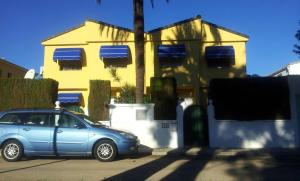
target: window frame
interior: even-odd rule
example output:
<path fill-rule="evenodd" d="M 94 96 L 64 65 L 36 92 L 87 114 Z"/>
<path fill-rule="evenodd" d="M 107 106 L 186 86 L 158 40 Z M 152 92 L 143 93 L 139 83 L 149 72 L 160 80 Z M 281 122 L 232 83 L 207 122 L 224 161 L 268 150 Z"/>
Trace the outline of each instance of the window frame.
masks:
<path fill-rule="evenodd" d="M 67 112 L 63 112 L 59 114 L 56 114 L 55 115 L 56 118 L 56 115 L 60 115 L 59 116 L 58 120 L 55 120 L 55 126 L 59 128 L 75 129 L 79 129 L 74 126 L 78 124 L 80 124 L 82 127 L 80 129 L 87 129 L 87 125 L 79 118 L 71 114 L 65 113 Z M 60 123 L 59 125 L 59 121 L 61 118 L 61 116 L 67 116 L 71 118 L 76 120 L 78 122 L 71 127 L 70 126 L 68 127 L 62 127 Z"/>

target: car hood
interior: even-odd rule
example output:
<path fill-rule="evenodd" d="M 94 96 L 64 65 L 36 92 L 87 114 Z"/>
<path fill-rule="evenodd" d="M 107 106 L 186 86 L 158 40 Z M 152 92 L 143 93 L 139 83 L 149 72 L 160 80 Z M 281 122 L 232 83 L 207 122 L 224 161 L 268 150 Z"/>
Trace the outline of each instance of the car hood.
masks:
<path fill-rule="evenodd" d="M 119 134 L 124 133 L 130 134 L 136 137 L 135 135 L 127 130 L 118 129 L 102 125 L 93 125 L 93 127 L 97 130 L 101 129 L 102 130 L 107 130 L 108 132 L 121 133 Z"/>
<path fill-rule="evenodd" d="M 134 135 L 133 133 L 127 130 L 123 129 L 115 128 L 104 125 L 93 125 L 94 128 L 102 128 L 110 130 L 115 131 L 120 133 L 123 132 Z"/>

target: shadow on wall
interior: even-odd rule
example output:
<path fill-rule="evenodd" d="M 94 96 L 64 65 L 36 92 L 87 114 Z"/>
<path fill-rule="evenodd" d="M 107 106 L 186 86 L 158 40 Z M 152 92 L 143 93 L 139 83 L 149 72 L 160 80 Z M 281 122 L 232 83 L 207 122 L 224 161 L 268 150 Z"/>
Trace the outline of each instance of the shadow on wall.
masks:
<path fill-rule="evenodd" d="M 192 86 L 196 95 L 195 98 L 196 98 L 195 103 L 202 105 L 207 105 L 207 100 L 203 100 L 203 97 L 207 97 L 207 88 L 211 79 L 216 78 L 223 78 L 244 77 L 246 74 L 246 67 L 244 66 L 239 67 L 237 66 L 217 68 L 218 67 L 208 67 L 205 58 L 204 53 L 207 34 L 211 34 L 214 40 L 209 42 L 209 46 L 213 46 L 222 45 L 222 37 L 219 29 L 213 26 L 209 26 L 208 33 L 205 29 L 203 23 L 201 23 L 201 30 L 192 22 L 176 25 L 175 28 L 170 35 L 166 39 L 164 43 L 162 40 L 162 36 L 161 31 L 165 30 L 159 30 L 154 32 L 150 32 L 150 41 L 153 41 L 152 48 L 153 53 L 154 51 L 154 76 L 160 77 L 173 76 L 176 78 L 178 87 Z M 157 47 L 162 44 L 166 44 L 165 42 L 172 44 L 184 44 L 186 51 L 186 56 L 184 60 L 179 63 L 169 64 L 167 66 L 163 65 L 161 61 L 158 56 Z"/>
<path fill-rule="evenodd" d="M 119 27 L 115 27 L 112 25 L 107 24 L 105 23 L 99 22 L 99 32 L 100 36 L 104 36 L 111 39 L 112 41 L 113 42 L 108 42 L 115 45 L 119 44 L 123 44 L 121 43 L 124 42 L 128 41 L 128 39 L 131 33 L 131 30 L 127 30 L 124 28 Z"/>
<path fill-rule="evenodd" d="M 111 25 L 101 22 L 99 22 L 99 35 L 111 39 L 111 42 L 107 42 L 107 45 L 123 45 L 129 42 L 130 35 L 133 33 L 131 30 L 124 28 Z M 118 76 L 118 68 L 127 68 L 127 66 L 133 64 L 132 50 L 129 48 L 128 54 L 128 58 L 105 58 L 103 59 L 104 67 L 106 68 L 110 68 L 114 71 L 115 75 L 111 74 L 114 80 L 115 81 L 119 83 L 121 82 L 121 78 L 120 77 L 117 81 L 115 76 Z"/>
<path fill-rule="evenodd" d="M 283 147 L 287 148 L 295 146 L 294 141 L 295 143 L 295 135 L 293 131 L 289 131 L 293 129 L 293 125 L 289 123 L 291 121 L 274 122 L 276 121 L 248 121 L 250 122 L 240 121 L 236 125 L 224 122 L 219 124 L 218 139 L 224 143 L 220 143 L 220 147 L 231 148 L 274 148 Z"/>
<path fill-rule="evenodd" d="M 151 129 L 152 134 L 155 141 L 159 148 L 166 148 L 170 147 L 171 142 L 170 142 L 172 137 L 171 132 L 170 123 L 163 123 L 162 121 L 158 120 L 153 120 L 159 123 L 154 125 Z"/>

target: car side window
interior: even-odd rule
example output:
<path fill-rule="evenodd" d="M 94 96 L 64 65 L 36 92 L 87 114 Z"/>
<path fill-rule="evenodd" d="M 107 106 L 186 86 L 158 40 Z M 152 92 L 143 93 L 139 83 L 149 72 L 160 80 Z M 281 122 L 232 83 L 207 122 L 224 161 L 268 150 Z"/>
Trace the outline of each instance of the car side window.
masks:
<path fill-rule="evenodd" d="M 4 115 L 0 120 L 0 124 L 14 124 L 16 125 L 21 124 L 21 120 L 18 114 L 9 114 L 11 113 Z"/>
<path fill-rule="evenodd" d="M 74 117 L 70 115 L 65 114 L 61 114 L 59 118 L 58 123 L 59 127 L 64 128 L 76 128 L 77 125 L 84 125 L 81 122 L 81 121 Z"/>
<path fill-rule="evenodd" d="M 32 114 L 30 113 L 26 113 L 22 115 L 22 121 L 23 125 L 33 126 L 37 126 L 46 127 L 50 126 L 50 122 L 51 114 L 45 113 L 36 113 Z"/>

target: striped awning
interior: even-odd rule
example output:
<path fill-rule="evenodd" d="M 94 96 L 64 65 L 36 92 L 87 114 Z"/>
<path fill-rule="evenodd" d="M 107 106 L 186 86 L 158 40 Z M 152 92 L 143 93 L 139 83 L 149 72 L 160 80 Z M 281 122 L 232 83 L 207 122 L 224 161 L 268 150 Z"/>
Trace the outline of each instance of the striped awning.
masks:
<path fill-rule="evenodd" d="M 58 96 L 58 101 L 61 103 L 80 103 L 81 97 L 81 93 L 59 93 Z"/>
<path fill-rule="evenodd" d="M 159 45 L 158 48 L 158 57 L 161 58 L 184 58 L 186 55 L 185 46 L 183 44 L 179 44 L 177 45 Z"/>
<path fill-rule="evenodd" d="M 205 56 L 207 60 L 224 59 L 226 59 L 231 60 L 235 58 L 235 54 L 234 49 L 232 46 L 209 46 L 205 48 Z"/>
<path fill-rule="evenodd" d="M 65 61 L 80 61 L 82 57 L 82 53 L 83 49 L 81 48 L 59 48 L 55 49 L 53 56 L 53 60 L 56 61 L 56 60 Z"/>
<path fill-rule="evenodd" d="M 100 58 L 127 58 L 129 54 L 129 47 L 126 45 L 115 45 L 111 46 L 101 46 L 99 54 Z"/>

